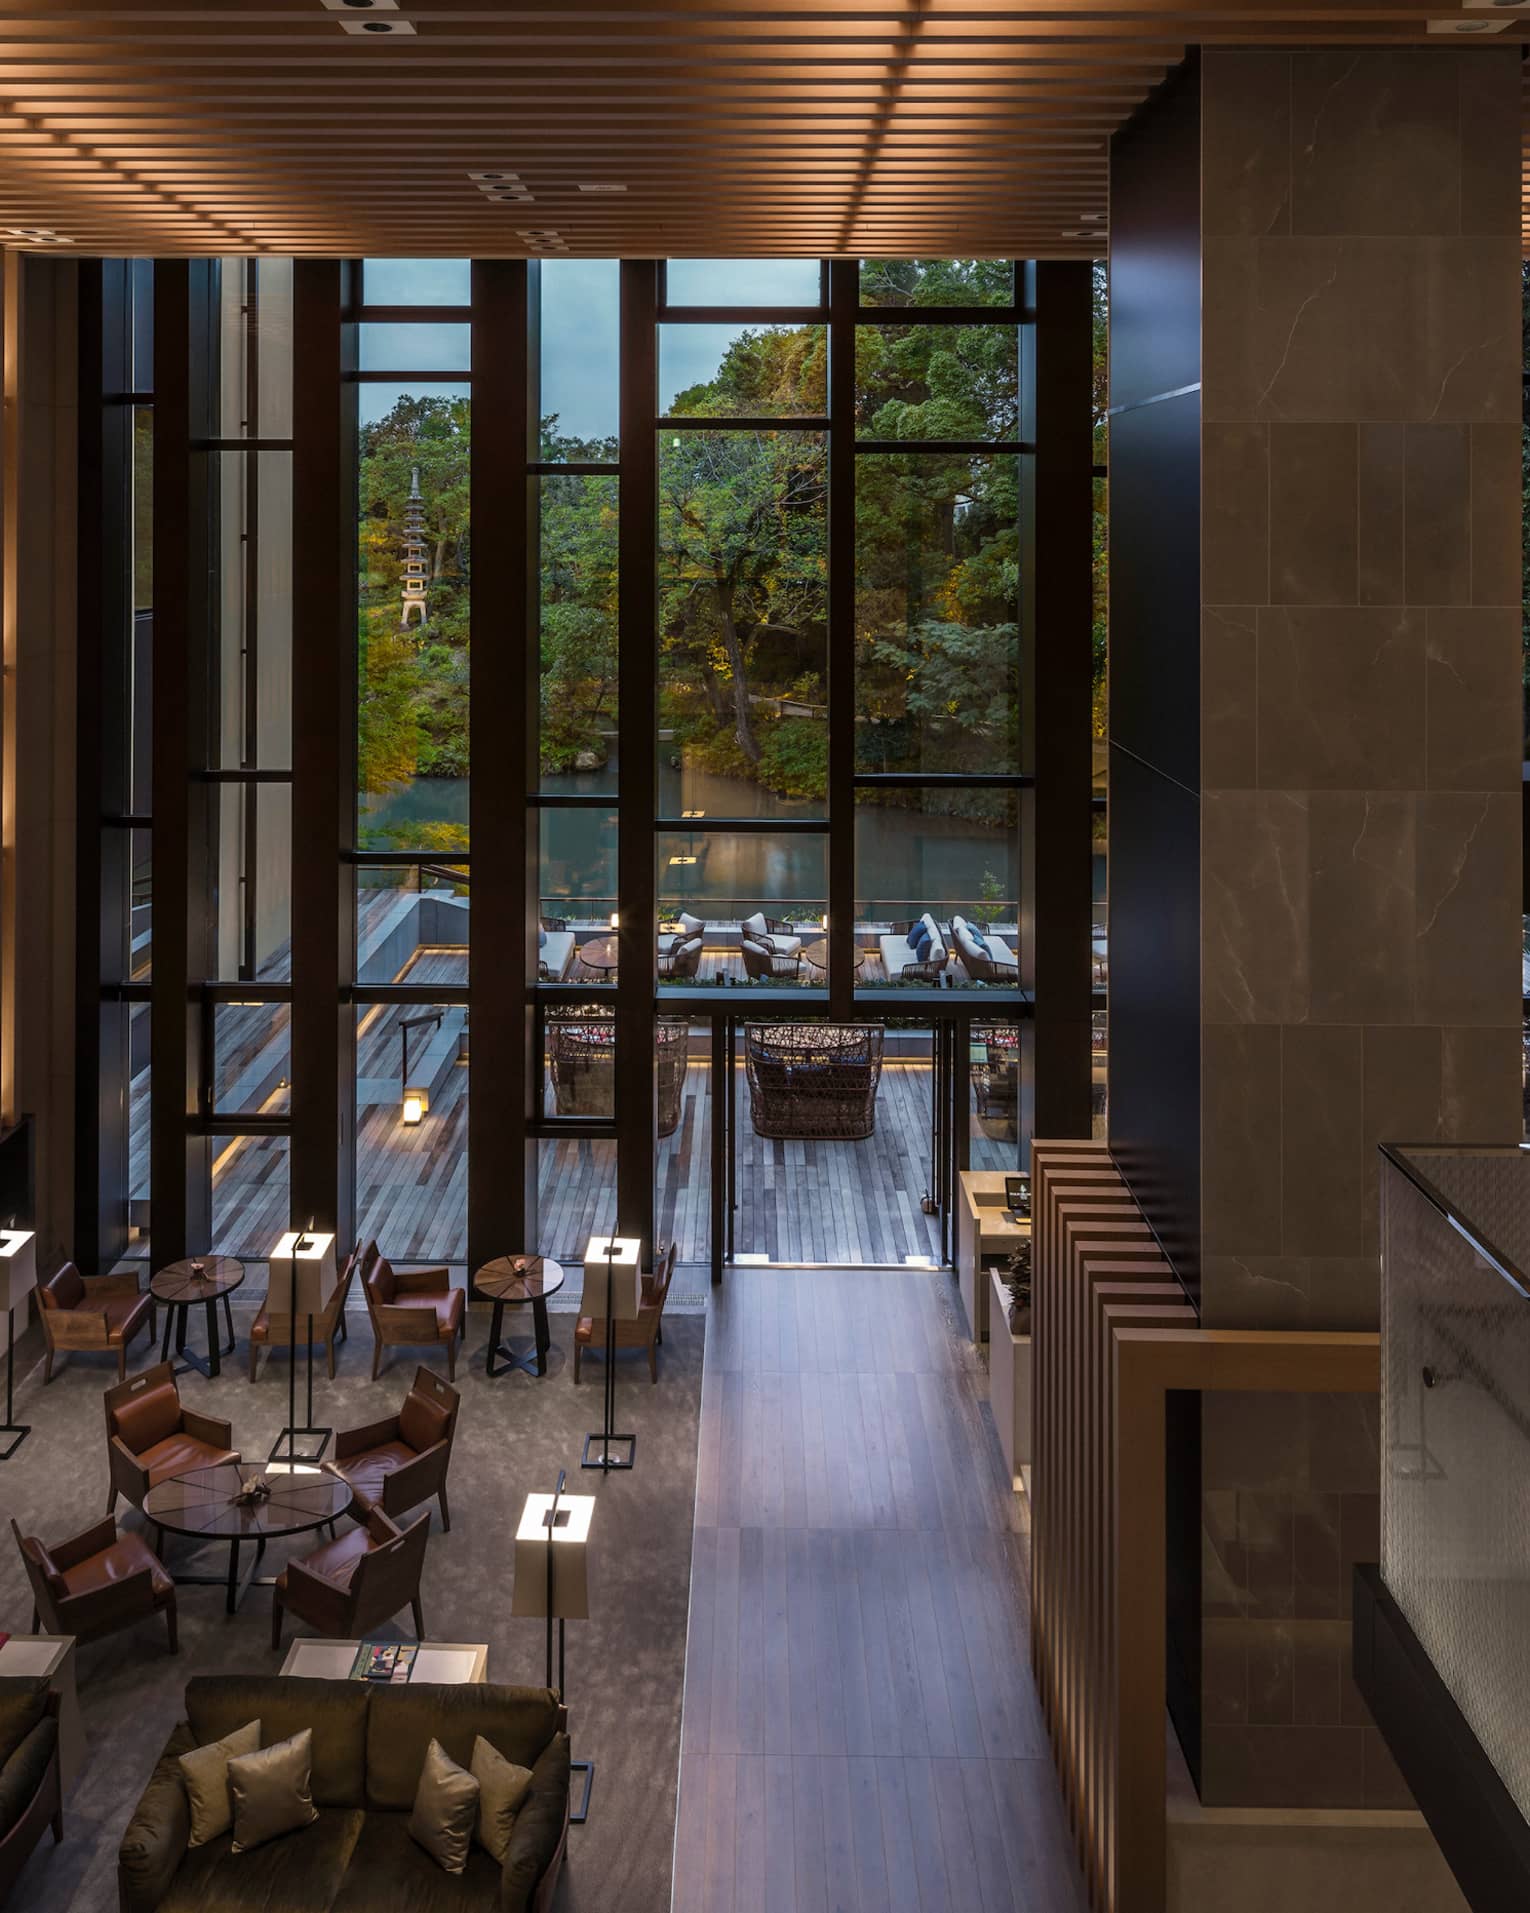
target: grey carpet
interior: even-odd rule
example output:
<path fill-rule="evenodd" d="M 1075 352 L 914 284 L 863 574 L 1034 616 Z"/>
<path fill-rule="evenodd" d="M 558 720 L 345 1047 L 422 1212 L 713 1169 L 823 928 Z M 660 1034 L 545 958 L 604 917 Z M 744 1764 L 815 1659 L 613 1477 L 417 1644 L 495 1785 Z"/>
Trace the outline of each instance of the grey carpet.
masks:
<path fill-rule="evenodd" d="M 638 1432 L 636 1469 L 604 1477 L 578 1469 L 584 1435 L 601 1421 L 600 1365 L 593 1362 L 572 1385 L 570 1316 L 554 1315 L 549 1377 L 483 1375 L 489 1311 L 473 1309 L 457 1369 L 463 1404 L 449 1487 L 453 1529 L 432 1534 L 422 1588 L 428 1637 L 489 1643 L 491 1680 L 542 1683 L 545 1638 L 540 1622 L 510 1618 L 512 1538 L 526 1492 L 552 1489 L 559 1466 L 569 1470 L 569 1490 L 598 1496 L 590 1543 L 590 1622 L 568 1624 L 566 1685 L 575 1755 L 597 1763 L 590 1822 L 573 1830 L 557 1907 L 580 1913 L 664 1913 L 670 1896 L 705 1319 L 670 1305 L 657 1387 L 651 1387 L 642 1356 L 620 1357 L 616 1425 Z M 66 1842 L 56 1850 L 47 1834 L 20 1879 L 11 1903 L 38 1913 L 105 1913 L 116 1906 L 116 1846 L 152 1766 L 181 1712 L 182 1685 L 195 1672 L 275 1672 L 281 1659 L 269 1649 L 270 1590 L 252 1587 L 236 1617 L 226 1618 L 222 1589 L 186 1587 L 179 1591 L 181 1653 L 170 1658 L 161 1621 L 77 1649 L 77 1676 L 89 1758 L 66 1806 Z M 34 1429 L 13 1461 L 0 1465 L 0 1515 L 54 1542 L 84 1530 L 103 1512 L 107 1485 L 101 1392 L 116 1376 L 109 1357 L 77 1356 L 44 1388 L 36 1328 L 18 1346 L 17 1418 Z M 230 1417 L 236 1447 L 263 1458 L 287 1416 L 286 1361 L 265 1359 L 256 1385 L 245 1378 L 247 1308 L 234 1311 L 241 1344 L 215 1383 L 191 1373 L 180 1382 L 189 1403 Z M 337 1426 L 360 1425 L 402 1399 L 417 1358 L 399 1350 L 377 1384 L 370 1382 L 371 1334 L 362 1314 L 341 1351 L 337 1381 L 317 1383 L 316 1420 Z M 0 1527 L 0 1629 L 29 1630 L 31 1597 L 7 1523 Z M 167 1536 L 171 1569 L 225 1573 L 228 1553 Z M 300 1538 L 268 1548 L 263 1573 L 321 1537 Z M 385 1635 L 411 1638 L 408 1610 Z M 119 1520 L 137 1526 L 140 1517 L 119 1503 Z"/>

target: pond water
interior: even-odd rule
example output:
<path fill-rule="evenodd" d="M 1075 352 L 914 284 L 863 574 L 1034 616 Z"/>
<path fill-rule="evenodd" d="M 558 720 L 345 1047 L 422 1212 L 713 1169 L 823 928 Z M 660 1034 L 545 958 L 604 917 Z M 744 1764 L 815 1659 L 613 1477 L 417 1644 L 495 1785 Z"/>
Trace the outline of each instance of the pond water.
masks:
<path fill-rule="evenodd" d="M 899 916 L 929 907 L 977 909 L 985 875 L 992 872 L 1013 908 L 1013 848 L 1001 826 L 868 805 L 857 816 L 857 883 L 860 900 L 889 907 L 869 914 Z M 733 914 L 725 904 L 821 907 L 827 902 L 826 839 L 812 835 L 676 829 L 659 835 L 661 903 L 678 907 L 701 900 L 717 915 Z M 543 895 L 549 898 L 610 900 L 615 894 L 615 802 L 610 810 L 543 810 Z M 670 816 L 695 808 L 710 818 L 814 815 L 815 806 L 777 798 L 749 780 L 689 770 L 682 772 L 661 766 L 661 804 Z M 363 828 L 433 822 L 467 824 L 469 787 L 466 779 L 416 779 L 364 808 Z M 612 770 L 545 778 L 548 795 L 608 795 Z"/>

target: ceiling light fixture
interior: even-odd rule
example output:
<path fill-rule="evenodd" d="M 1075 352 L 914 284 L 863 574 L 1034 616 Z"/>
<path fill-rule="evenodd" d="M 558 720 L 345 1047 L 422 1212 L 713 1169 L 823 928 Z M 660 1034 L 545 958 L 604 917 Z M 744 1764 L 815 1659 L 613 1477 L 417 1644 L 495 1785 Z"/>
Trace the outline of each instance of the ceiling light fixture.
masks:
<path fill-rule="evenodd" d="M 417 34 L 413 22 L 400 19 L 395 20 L 339 18 L 336 23 L 345 34 L 358 36 L 363 34 L 400 36 Z"/>
<path fill-rule="evenodd" d="M 73 243 L 71 239 L 53 229 L 41 228 L 7 227 L 0 230 L 0 236 L 29 244 L 52 244 L 65 245 Z"/>
<path fill-rule="evenodd" d="M 607 194 L 619 194 L 624 193 L 628 190 L 625 183 L 579 182 L 578 189 L 581 193 L 602 195 Z"/>
<path fill-rule="evenodd" d="M 320 4 L 325 10 L 335 12 L 398 11 L 399 0 L 320 0 Z"/>

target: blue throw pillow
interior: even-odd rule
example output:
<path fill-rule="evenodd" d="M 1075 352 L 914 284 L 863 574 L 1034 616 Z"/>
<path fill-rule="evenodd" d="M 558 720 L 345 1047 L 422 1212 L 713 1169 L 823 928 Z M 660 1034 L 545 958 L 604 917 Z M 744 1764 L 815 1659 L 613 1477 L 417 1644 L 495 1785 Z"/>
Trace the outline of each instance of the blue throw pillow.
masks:
<path fill-rule="evenodd" d="M 913 926 L 909 933 L 907 941 L 920 961 L 924 961 L 930 942 L 930 930 L 921 918 Z"/>
<path fill-rule="evenodd" d="M 973 946 L 984 956 L 992 955 L 988 943 L 984 936 L 975 930 L 969 928 L 968 935 Z"/>

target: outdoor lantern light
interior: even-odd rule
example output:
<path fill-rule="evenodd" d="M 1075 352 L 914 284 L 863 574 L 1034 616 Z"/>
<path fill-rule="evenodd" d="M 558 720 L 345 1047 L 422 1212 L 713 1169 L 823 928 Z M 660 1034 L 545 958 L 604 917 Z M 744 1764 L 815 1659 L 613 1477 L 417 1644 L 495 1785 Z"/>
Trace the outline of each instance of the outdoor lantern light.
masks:
<path fill-rule="evenodd" d="M 613 931 L 619 928 L 619 912 L 613 911 L 610 915 L 609 926 Z"/>
<path fill-rule="evenodd" d="M 409 1087 L 404 1090 L 402 1108 L 402 1119 L 405 1126 L 417 1126 L 429 1108 L 429 1091 L 422 1087 Z"/>

